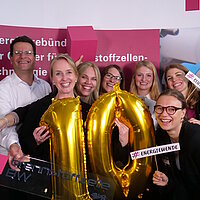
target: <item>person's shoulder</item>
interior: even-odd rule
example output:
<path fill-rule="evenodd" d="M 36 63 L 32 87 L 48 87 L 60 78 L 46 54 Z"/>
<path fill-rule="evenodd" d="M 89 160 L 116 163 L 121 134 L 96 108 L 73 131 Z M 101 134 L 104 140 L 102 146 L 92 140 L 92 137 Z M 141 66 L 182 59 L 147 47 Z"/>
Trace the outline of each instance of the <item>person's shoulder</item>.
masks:
<path fill-rule="evenodd" d="M 41 78 L 37 77 L 38 78 L 36 79 L 42 83 L 49 84 L 48 81 L 45 80 Z"/>
<path fill-rule="evenodd" d="M 12 80 L 12 76 L 10 75 L 7 76 L 0 81 L 0 85 L 6 85 L 4 86 L 9 85 L 10 85 L 10 84 Z"/>
<path fill-rule="evenodd" d="M 35 75 L 35 79 L 39 84 L 43 85 L 48 86 L 50 87 L 50 86 L 49 82 L 36 76 Z"/>
<path fill-rule="evenodd" d="M 184 123 L 183 122 L 183 127 L 190 132 L 198 132 L 198 130 L 200 134 L 200 125 L 198 124 L 194 124 L 187 121 Z"/>
<path fill-rule="evenodd" d="M 185 122 L 183 125 L 184 133 L 186 139 L 187 137 L 188 141 L 191 140 L 193 141 L 198 140 L 200 145 L 200 125 L 191 123 L 189 122 Z"/>

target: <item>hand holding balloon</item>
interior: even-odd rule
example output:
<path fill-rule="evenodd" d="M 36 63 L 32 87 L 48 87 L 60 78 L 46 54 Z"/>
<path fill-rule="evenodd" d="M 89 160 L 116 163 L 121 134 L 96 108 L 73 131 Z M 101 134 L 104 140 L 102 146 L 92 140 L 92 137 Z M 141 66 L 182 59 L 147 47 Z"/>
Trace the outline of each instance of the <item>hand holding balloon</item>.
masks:
<path fill-rule="evenodd" d="M 79 180 L 73 182 L 71 177 L 69 180 L 69 174 L 75 174 L 82 179 L 87 180 L 86 162 L 85 147 L 85 141 L 84 137 L 82 115 L 81 110 L 80 97 L 75 97 L 77 98 L 54 99 L 51 105 L 48 109 L 43 115 L 40 122 L 41 127 L 37 128 L 34 132 L 35 138 L 39 139 L 40 135 L 47 129 L 44 127 L 48 127 L 51 136 L 49 142 L 50 140 L 50 159 L 53 164 L 51 167 L 53 172 L 61 171 L 62 175 L 55 176 L 52 180 L 53 199 L 91 199 L 89 195 L 88 188 L 86 184 L 80 184 Z M 47 130 L 42 136 L 43 141 L 50 136 Z"/>
<path fill-rule="evenodd" d="M 46 126 L 40 126 L 42 127 L 38 127 L 34 130 L 33 135 L 37 144 L 38 145 L 39 145 L 45 141 L 50 138 L 50 136 L 49 131 L 46 130 Z"/>
<path fill-rule="evenodd" d="M 127 145 L 128 143 L 129 133 L 129 129 L 126 125 L 119 121 L 119 119 L 117 119 L 116 118 L 115 123 L 117 126 L 119 130 L 119 140 L 122 146 L 123 147 Z"/>
<path fill-rule="evenodd" d="M 113 86 L 114 92 L 106 93 L 100 96 L 93 104 L 87 116 L 86 124 L 87 126 L 87 135 L 88 153 L 91 167 L 94 173 L 112 179 L 114 187 L 115 185 L 116 197 L 118 194 L 124 196 L 121 198 L 134 198 L 144 191 L 150 175 L 154 170 L 154 161 L 152 157 L 148 157 L 138 160 L 134 160 L 129 159 L 128 163 L 122 169 L 117 166 L 113 158 L 112 141 L 113 128 L 116 124 L 119 130 L 119 140 L 124 147 L 127 143 L 129 151 L 137 150 L 154 146 L 154 131 L 150 113 L 146 105 L 137 97 L 133 94 L 127 92 L 120 89 L 119 84 Z"/>

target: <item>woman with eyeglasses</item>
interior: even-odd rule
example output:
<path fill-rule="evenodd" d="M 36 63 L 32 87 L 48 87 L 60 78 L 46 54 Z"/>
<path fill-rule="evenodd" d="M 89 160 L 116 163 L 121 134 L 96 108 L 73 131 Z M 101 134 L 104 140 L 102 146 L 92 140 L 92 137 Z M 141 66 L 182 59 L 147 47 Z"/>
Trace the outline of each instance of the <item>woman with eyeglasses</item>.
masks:
<path fill-rule="evenodd" d="M 189 123 L 185 117 L 187 106 L 186 101 L 182 93 L 176 90 L 172 89 L 168 89 L 160 94 L 156 102 L 155 110 L 157 122 L 158 122 L 159 126 L 158 130 L 156 132 L 156 145 L 164 145 L 174 143 L 180 143 L 180 151 L 178 151 L 157 155 L 158 167 L 158 171 L 155 172 L 153 176 L 153 183 L 161 187 L 162 192 L 162 199 L 171 199 L 175 200 L 186 199 L 200 199 L 200 125 Z"/>
<path fill-rule="evenodd" d="M 181 64 L 175 63 L 176 64 L 172 64 L 166 67 L 165 72 L 165 80 L 166 88 L 175 89 L 179 91 L 183 94 L 186 99 L 187 104 L 188 106 L 186 115 L 187 115 L 188 120 L 192 123 L 196 123 L 200 125 L 200 97 L 199 92 L 193 83 L 186 78 L 185 76 L 186 74 L 189 70 Z"/>
<path fill-rule="evenodd" d="M 146 61 L 139 61 L 136 65 L 133 72 L 132 79 L 130 87 L 130 92 L 143 99 L 145 104 L 147 105 L 149 109 L 154 123 L 154 127 L 157 128 L 157 124 L 154 113 L 153 112 L 154 107 L 157 98 L 160 93 L 160 85 L 156 69 L 153 63 L 149 61 L 145 60 Z"/>
<path fill-rule="evenodd" d="M 107 66 L 103 69 L 103 70 L 101 74 L 102 79 L 101 80 L 100 94 L 101 94 L 113 91 L 113 86 L 115 83 L 119 83 L 121 89 L 124 90 L 125 88 L 125 79 L 124 74 L 122 70 L 118 65 L 112 64 Z"/>
<path fill-rule="evenodd" d="M 114 129 L 112 134 L 113 154 L 114 160 L 117 166 L 122 168 L 127 164 L 128 160 L 128 148 L 129 128 L 117 119 L 116 119 L 115 123 L 116 125 Z M 103 70 L 101 74 L 102 79 L 101 80 L 100 94 L 102 95 L 109 92 L 112 92 L 114 84 L 117 83 L 120 85 L 120 89 L 124 90 L 125 88 L 125 81 L 124 74 L 122 70 L 119 66 L 115 64 L 111 64 L 111 65 L 106 66 Z"/>

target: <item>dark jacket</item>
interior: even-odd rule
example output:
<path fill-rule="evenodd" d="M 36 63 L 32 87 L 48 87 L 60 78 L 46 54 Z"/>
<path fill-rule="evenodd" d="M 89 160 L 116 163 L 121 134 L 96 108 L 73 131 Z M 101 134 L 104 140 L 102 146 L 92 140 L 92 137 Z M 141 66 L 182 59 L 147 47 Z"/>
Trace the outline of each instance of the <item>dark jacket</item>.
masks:
<path fill-rule="evenodd" d="M 168 176 L 169 180 L 168 186 L 164 187 L 163 197 L 162 199 L 178 200 L 180 199 L 184 200 L 195 199 L 200 199 L 200 125 L 192 124 L 186 121 L 183 124 L 179 135 L 180 151 L 157 155 L 159 171 L 164 172 Z M 157 145 L 162 145 L 171 143 L 170 139 L 166 131 L 165 131 L 160 128 L 156 131 L 156 141 Z M 180 169 L 178 169 L 176 159 L 179 160 L 180 165 Z"/>

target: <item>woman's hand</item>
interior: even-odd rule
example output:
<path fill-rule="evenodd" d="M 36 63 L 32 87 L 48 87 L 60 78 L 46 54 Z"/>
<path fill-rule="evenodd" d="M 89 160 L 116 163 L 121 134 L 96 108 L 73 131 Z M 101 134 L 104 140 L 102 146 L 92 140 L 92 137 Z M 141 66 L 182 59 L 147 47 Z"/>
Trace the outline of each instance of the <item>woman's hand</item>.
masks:
<path fill-rule="evenodd" d="M 20 146 L 17 144 L 15 143 L 11 145 L 9 149 L 8 156 L 9 164 L 11 168 L 12 169 L 16 171 L 20 171 L 20 169 L 18 167 L 19 162 L 28 162 L 30 161 L 30 157 L 28 155 L 24 155 L 22 151 Z"/>
<path fill-rule="evenodd" d="M 127 145 L 128 144 L 129 134 L 129 128 L 117 119 L 116 118 L 115 122 L 119 130 L 119 140 L 122 146 L 123 147 Z"/>
<path fill-rule="evenodd" d="M 81 55 L 79 59 L 75 62 L 76 67 L 80 64 L 82 63 L 83 55 Z"/>
<path fill-rule="evenodd" d="M 0 118 L 0 131 L 4 130 L 3 129 L 7 127 L 8 123 L 8 122 L 7 118 L 3 117 L 4 118 Z"/>
<path fill-rule="evenodd" d="M 163 173 L 159 171 L 155 171 L 155 173 L 153 175 L 153 179 L 152 179 L 154 184 L 160 186 L 166 186 L 168 183 L 168 177 Z"/>
<path fill-rule="evenodd" d="M 42 127 L 38 127 L 34 130 L 33 135 L 37 144 L 38 145 L 39 145 L 45 141 L 50 138 L 50 136 L 49 131 L 46 130 L 46 126 L 40 126 Z"/>
<path fill-rule="evenodd" d="M 188 120 L 190 123 L 196 124 L 200 125 L 200 120 L 194 119 L 196 118 L 192 118 Z"/>

